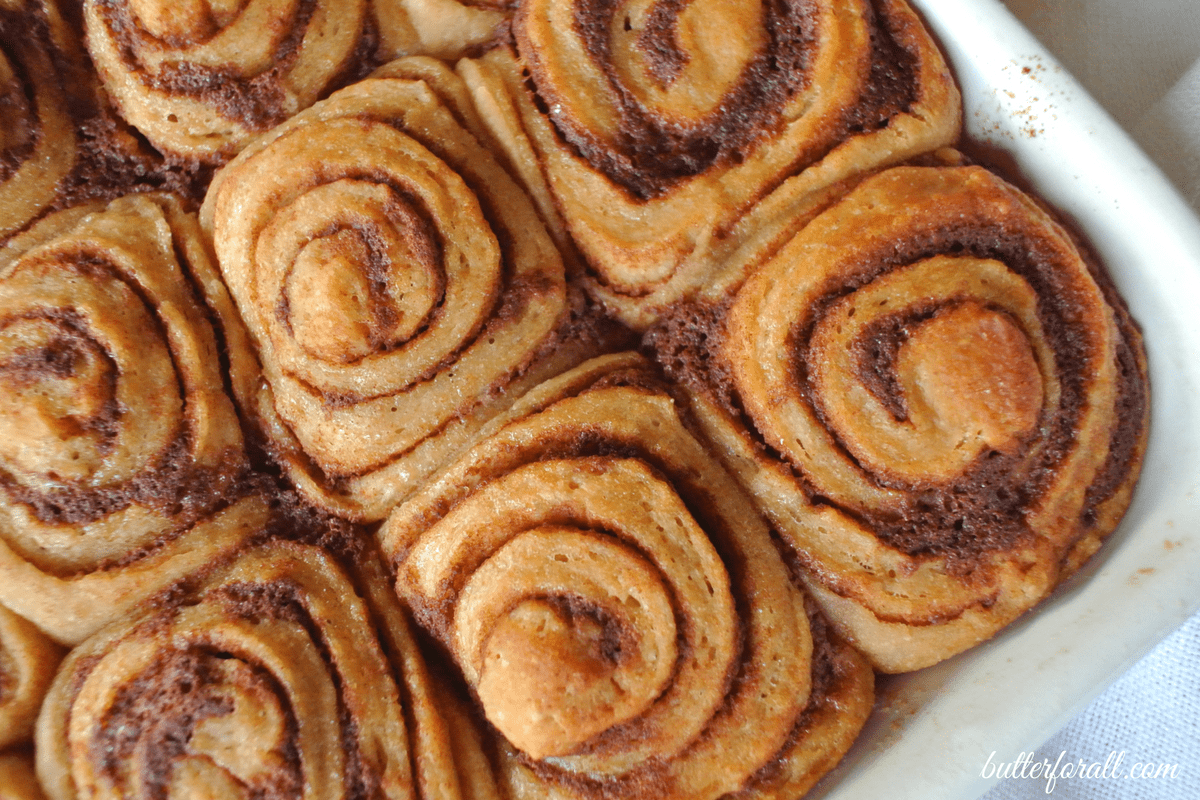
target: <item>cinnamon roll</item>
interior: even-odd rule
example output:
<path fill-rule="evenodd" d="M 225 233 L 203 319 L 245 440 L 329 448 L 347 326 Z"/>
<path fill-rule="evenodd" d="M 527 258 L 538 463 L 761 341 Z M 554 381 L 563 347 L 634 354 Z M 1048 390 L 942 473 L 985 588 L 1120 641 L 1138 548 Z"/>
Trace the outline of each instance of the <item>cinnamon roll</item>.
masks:
<path fill-rule="evenodd" d="M 298 0 L 291 2 L 255 0 L 233 3 L 177 3 L 170 0 L 85 0 L 84 11 L 89 51 L 103 81 L 125 118 L 165 154 L 192 161 L 220 162 L 234 155 L 248 140 L 307 107 L 352 73 L 365 57 L 364 25 L 367 15 L 367 0 Z"/>
<path fill-rule="evenodd" d="M 63 655 L 62 649 L 42 633 L 31 623 L 0 605 L 0 750 L 31 740 L 34 721 L 57 666 Z"/>
<path fill-rule="evenodd" d="M 212 324 L 213 312 L 200 298 L 217 289 L 196 219 L 168 195 L 138 195 L 77 207 L 50 215 L 0 249 L 0 600 L 62 642 L 76 643 L 141 600 L 207 562 L 234 549 L 261 528 L 267 501 L 257 498 L 238 501 L 248 468 L 241 429 L 221 371 L 222 350 Z"/>
<path fill-rule="evenodd" d="M 960 130 L 961 102 L 945 62 L 916 15 L 903 0 L 819 0 L 790 4 L 724 1 L 687 4 L 529 1 L 520 5 L 513 23 L 514 44 L 458 66 L 475 90 L 485 119 L 531 190 L 563 247 L 572 242 L 587 263 L 586 286 L 620 320 L 640 330 L 653 321 L 662 307 L 694 294 L 718 297 L 862 172 L 952 143 Z"/>
<path fill-rule="evenodd" d="M 476 120 L 465 88 L 448 68 L 431 58 L 399 61 L 295 117 L 252 145 L 217 175 L 200 215 L 214 241 L 219 265 L 248 330 L 265 379 L 245 402 L 258 416 L 291 480 L 313 501 L 347 518 L 378 519 L 469 442 L 488 420 L 505 411 L 526 388 L 581 361 L 597 340 L 567 289 L 563 262 L 525 195 L 478 140 L 487 136 Z"/>
<path fill-rule="evenodd" d="M 872 705 L 872 673 L 860 656 L 826 636 L 814 637 L 801 592 L 791 580 L 766 524 L 718 463 L 689 432 L 639 356 L 617 355 L 594 360 L 530 393 L 521 403 L 527 415 L 502 427 L 390 516 L 377 535 L 396 574 L 396 590 L 457 665 L 491 731 L 500 784 L 511 798 L 606 796 L 716 798 L 732 792 L 795 798 L 837 761 L 856 735 Z"/>
<path fill-rule="evenodd" d="M 73 114 L 74 62 L 78 45 L 53 0 L 0 0 L 0 118 L 5 122 L 0 128 L 0 240 L 19 230 L 53 204 L 80 156 L 75 119 Z"/>
<path fill-rule="evenodd" d="M 71 652 L 55 680 L 37 724 L 38 774 L 51 800 L 97 797 L 170 797 L 448 798 L 459 796 L 453 764 L 439 763 L 405 719 L 422 720 L 422 712 L 402 705 L 402 692 L 376 633 L 384 618 L 377 614 L 361 581 L 319 547 L 280 541 L 252 549 L 145 612 L 111 625 Z M 450 752 L 442 730 L 442 753 Z"/>
<path fill-rule="evenodd" d="M 1139 469 L 1147 435 L 1147 373 L 1139 335 L 1107 278 L 1091 267 L 1069 234 L 1032 200 L 981 167 L 899 167 L 872 177 L 804 228 L 726 304 L 686 308 L 649 337 L 664 366 L 687 387 L 707 435 L 794 550 L 806 585 L 838 629 L 882 671 L 904 671 L 934 663 L 984 640 L 1029 608 L 1096 549 L 1124 513 Z"/>

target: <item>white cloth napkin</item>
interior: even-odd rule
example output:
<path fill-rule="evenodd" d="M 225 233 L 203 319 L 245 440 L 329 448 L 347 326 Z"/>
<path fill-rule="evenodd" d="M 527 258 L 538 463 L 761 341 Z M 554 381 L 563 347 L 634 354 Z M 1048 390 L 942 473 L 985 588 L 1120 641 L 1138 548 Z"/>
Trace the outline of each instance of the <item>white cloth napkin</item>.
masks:
<path fill-rule="evenodd" d="M 1200 796 L 1200 617 L 1198 613 L 1089 705 L 1076 719 L 1029 755 L 1026 765 L 1011 767 L 1019 776 L 1003 779 L 984 796 L 984 800 L 1022 800 L 1047 797 L 1075 800 L 1197 800 Z M 1005 0 L 1006 4 L 1141 145 L 1200 215 L 1200 0 Z M 1046 774 L 1083 773 L 1048 781 Z"/>
<path fill-rule="evenodd" d="M 1164 171 L 1192 206 L 1200 214 L 1200 60 L 1197 60 L 1176 84 L 1153 106 L 1148 114 L 1133 128 L 1132 133 L 1149 155 Z"/>
<path fill-rule="evenodd" d="M 1059 800 L 1196 800 L 1200 795 L 1200 617 L 1195 615 L 1088 706 L 1077 718 L 1031 754 L 1021 774 L 1005 779 L 985 795 L 983 800 L 1025 800 L 1050 797 Z M 1063 776 L 1051 782 L 1044 775 L 1048 772 Z M 1033 766 L 1046 762 L 1052 767 L 1035 770 Z M 1077 767 L 1082 759 L 1085 769 Z"/>

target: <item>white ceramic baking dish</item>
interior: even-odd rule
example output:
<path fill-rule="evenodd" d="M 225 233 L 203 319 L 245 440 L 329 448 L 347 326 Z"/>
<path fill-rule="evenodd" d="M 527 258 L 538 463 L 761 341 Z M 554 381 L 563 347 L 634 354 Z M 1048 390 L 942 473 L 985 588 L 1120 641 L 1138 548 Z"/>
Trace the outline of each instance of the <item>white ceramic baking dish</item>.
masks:
<path fill-rule="evenodd" d="M 980 777 L 988 758 L 1007 763 L 1039 746 L 1083 709 L 1086 704 L 1200 607 L 1200 367 L 1200 223 L 1157 168 L 998 0 L 913 0 L 944 47 L 963 90 L 967 136 L 1008 153 L 1027 182 L 1083 232 L 1107 266 L 1144 331 L 1151 369 L 1152 431 L 1145 466 L 1132 506 L 1117 531 L 1084 570 L 1043 604 L 984 645 L 925 671 L 880 680 L 876 712 L 846 760 L 809 795 L 834 800 L 857 798 L 965 800 L 983 795 L 996 781 Z"/>

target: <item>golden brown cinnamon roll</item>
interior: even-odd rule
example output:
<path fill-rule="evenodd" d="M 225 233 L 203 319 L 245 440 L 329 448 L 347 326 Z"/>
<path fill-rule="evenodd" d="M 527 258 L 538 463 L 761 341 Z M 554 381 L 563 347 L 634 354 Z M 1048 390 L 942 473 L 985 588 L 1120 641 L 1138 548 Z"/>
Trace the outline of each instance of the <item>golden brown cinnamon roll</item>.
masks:
<path fill-rule="evenodd" d="M 63 650 L 29 622 L 0 605 L 0 750 L 27 741 L 32 737 L 33 725 L 56 668 L 63 655 Z M 5 783 L 0 776 L 0 787 Z"/>
<path fill-rule="evenodd" d="M 422 711 L 405 704 L 376 632 L 388 620 L 372 608 L 370 595 L 385 596 L 387 589 L 363 590 L 360 582 L 371 578 L 352 575 L 320 548 L 279 541 L 250 549 L 167 604 L 109 626 L 74 650 L 62 665 L 37 724 L 38 775 L 52 800 L 110 797 L 188 797 L 423 798 L 459 796 L 454 766 L 437 759 L 405 718 L 423 721 Z M 443 729 L 441 749 L 449 751 Z"/>
<path fill-rule="evenodd" d="M 718 463 L 683 426 L 670 397 L 658 389 L 638 356 L 620 355 L 596 359 L 530 393 L 521 403 L 528 415 L 499 429 L 432 484 L 396 510 L 379 532 L 382 549 L 397 573 L 396 590 L 452 657 L 491 727 L 500 781 L 510 797 L 606 796 L 713 798 L 737 791 L 795 798 L 844 754 L 872 706 L 872 673 L 860 656 L 822 635 L 815 645 L 803 596 L 790 579 L 766 524 Z"/>
<path fill-rule="evenodd" d="M 587 336 L 576 336 L 562 261 L 528 199 L 471 132 L 477 127 L 465 88 L 446 67 L 430 58 L 399 62 L 302 113 L 251 146 L 217 175 L 200 215 L 215 243 L 219 264 L 256 349 L 265 380 L 245 402 L 259 416 L 289 477 L 315 502 L 350 518 L 377 519 L 469 442 L 487 420 L 504 411 L 525 388 L 580 361 Z"/>
<path fill-rule="evenodd" d="M 165 154 L 208 162 L 227 160 L 251 138 L 312 104 L 361 61 L 367 0 L 246 0 L 234 3 L 180 3 L 169 0 L 86 0 L 84 8 L 89 50 L 106 87 L 127 120 Z"/>
<path fill-rule="evenodd" d="M 960 127 L 960 99 L 943 59 L 917 17 L 903 0 L 817 0 L 790 4 L 724 1 L 689 3 L 522 2 L 514 20 L 515 49 L 497 49 L 458 68 L 475 87 L 482 112 L 562 242 L 570 238 L 587 262 L 587 286 L 619 319 L 639 329 L 648 326 L 661 307 L 693 294 L 719 296 L 844 187 L 839 184 L 880 165 L 899 161 L 953 142 Z"/>
<path fill-rule="evenodd" d="M 803 229 L 723 307 L 694 307 L 649 337 L 665 367 L 688 387 L 708 436 L 796 552 L 805 583 L 839 630 L 883 671 L 904 671 L 933 663 L 987 638 L 1038 601 L 1113 529 L 1129 502 L 1145 443 L 1148 404 L 1140 336 L 1105 279 L 1091 270 L 1069 235 L 1029 198 L 983 169 L 900 167 L 875 176 Z"/>
<path fill-rule="evenodd" d="M 0 0 L 0 121 L 0 240 L 22 228 L 56 200 L 79 155 L 76 121 L 71 110 L 71 69 L 78 46 L 53 0 Z"/>
<path fill-rule="evenodd" d="M 247 500 L 230 505 L 248 468 L 238 419 L 222 379 L 220 347 L 199 287 L 217 289 L 196 219 L 169 196 L 137 195 L 51 214 L 0 249 L 0 600 L 62 642 L 74 643 L 163 586 L 237 546 L 262 526 L 265 501 Z"/>

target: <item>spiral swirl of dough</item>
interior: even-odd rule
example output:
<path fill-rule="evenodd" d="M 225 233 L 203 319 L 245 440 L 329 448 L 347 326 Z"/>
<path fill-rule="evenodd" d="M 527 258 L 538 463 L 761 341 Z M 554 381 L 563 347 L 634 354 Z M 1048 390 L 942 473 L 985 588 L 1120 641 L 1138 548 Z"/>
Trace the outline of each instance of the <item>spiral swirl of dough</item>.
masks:
<path fill-rule="evenodd" d="M 697 404 L 708 430 L 803 562 L 806 583 L 844 634 L 885 671 L 908 670 L 936 662 L 986 638 L 1041 599 L 1058 580 L 1094 551 L 1123 514 L 1138 473 L 1146 432 L 1145 368 L 1138 334 L 1113 294 L 1094 274 L 1069 235 L 1029 198 L 978 167 L 901 167 L 875 176 L 810 224 L 740 290 L 729 309 L 716 361 L 730 376 L 725 403 L 702 394 Z"/>
<path fill-rule="evenodd" d="M 52 686 L 37 725 L 38 775 L 52 800 L 92 798 L 210 797 L 403 798 L 455 796 L 428 786 L 414 774 L 414 736 L 407 726 L 399 688 L 376 633 L 380 619 L 349 573 L 321 549 L 300 544 L 279 542 L 248 550 L 229 565 L 219 568 L 169 606 L 128 618 L 104 629 L 70 653 Z M 423 763 L 418 771 L 432 775 L 433 763 Z"/>
<path fill-rule="evenodd" d="M 169 196 L 129 196 L 107 204 L 97 203 L 51 214 L 0 251 L 0 600 L 63 642 L 76 642 L 128 607 L 218 554 L 237 546 L 257 525 L 262 502 L 225 508 L 247 467 L 239 421 L 223 383 L 218 342 L 196 286 L 212 271 L 196 219 Z"/>
<path fill-rule="evenodd" d="M 77 157 L 77 136 L 64 85 L 68 79 L 60 68 L 65 51 L 70 49 L 66 28 L 55 4 L 49 0 L 3 0 L 0 4 L 0 118 L 5 122 L 0 128 L 0 239 L 19 230 L 54 202 L 64 179 L 70 174 Z"/>
<path fill-rule="evenodd" d="M 514 24 L 516 51 L 498 49 L 460 68 L 478 89 L 484 113 L 561 238 L 573 241 L 588 264 L 588 289 L 625 323 L 644 329 L 660 308 L 695 293 L 719 294 L 743 279 L 751 267 L 860 172 L 950 144 L 958 134 L 961 102 L 943 58 L 913 12 L 902 0 L 825 0 L 780 5 L 747 0 L 625 2 L 532 0 L 520 5 Z"/>
<path fill-rule="evenodd" d="M 210 162 L 228 159 L 252 137 L 311 105 L 353 66 L 359 55 L 367 4 L 361 0 L 86 0 L 84 9 L 89 50 L 103 81 L 127 120 L 164 153 Z"/>
<path fill-rule="evenodd" d="M 681 423 L 668 396 L 650 386 L 638 358 L 619 355 L 595 360 L 532 393 L 524 403 L 528 416 L 509 424 L 472 450 L 434 485 L 398 508 L 379 532 L 382 548 L 397 570 L 397 588 L 420 622 L 448 648 L 488 721 L 501 735 L 501 780 L 514 796 L 636 796 L 710 798 L 752 787 L 764 765 L 802 761 L 809 765 L 772 790 L 794 797 L 845 752 L 871 706 L 870 669 L 858 659 L 838 698 L 841 727 L 836 735 L 804 716 L 812 698 L 812 638 L 803 600 L 772 543 L 768 529 L 736 485 Z"/>
<path fill-rule="evenodd" d="M 431 59 L 400 61 L 297 116 L 243 153 L 219 174 L 200 214 L 213 237 L 221 269 L 252 338 L 267 381 L 255 404 L 291 477 L 310 498 L 345 516 L 376 520 L 464 443 L 479 425 L 511 403 L 523 387 L 580 360 L 557 338 L 568 313 L 563 262 L 524 194 L 468 130 L 469 102 L 454 73 Z"/>

